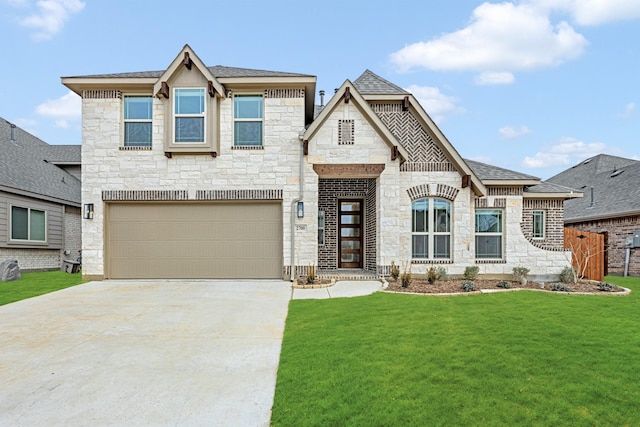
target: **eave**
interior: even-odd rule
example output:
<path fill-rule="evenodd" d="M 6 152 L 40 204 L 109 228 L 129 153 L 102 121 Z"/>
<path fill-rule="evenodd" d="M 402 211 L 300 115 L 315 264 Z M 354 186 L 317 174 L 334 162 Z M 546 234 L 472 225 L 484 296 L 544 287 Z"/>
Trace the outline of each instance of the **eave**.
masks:
<path fill-rule="evenodd" d="M 523 192 L 523 198 L 528 199 L 565 199 L 582 198 L 584 193 L 566 192 L 568 193 L 546 192 Z"/>
<path fill-rule="evenodd" d="M 146 77 L 142 78 L 98 78 L 76 77 L 62 77 L 61 83 L 81 97 L 83 90 L 94 90 L 98 89 L 115 90 L 119 90 L 133 92 L 152 93 L 154 85 L 158 79 Z"/>
<path fill-rule="evenodd" d="M 640 210 L 632 210 L 634 211 L 618 212 L 598 215 L 567 219 L 564 220 L 565 224 L 569 224 L 580 223 L 584 222 L 601 220 L 614 219 L 624 217 L 636 216 L 640 216 Z"/>
<path fill-rule="evenodd" d="M 31 198 L 68 206 L 81 207 L 81 203 L 55 197 L 40 194 L 28 191 L 0 185 L 0 191 L 1 191 L 18 195 Z"/>

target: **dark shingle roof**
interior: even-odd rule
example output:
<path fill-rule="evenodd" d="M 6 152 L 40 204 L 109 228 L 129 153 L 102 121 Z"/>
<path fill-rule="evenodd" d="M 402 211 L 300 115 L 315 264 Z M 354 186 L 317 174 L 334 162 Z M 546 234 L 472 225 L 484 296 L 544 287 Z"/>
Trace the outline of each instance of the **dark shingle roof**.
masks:
<path fill-rule="evenodd" d="M 14 128 L 15 143 L 11 142 L 11 125 L 5 120 L 0 117 L 0 186 L 31 193 L 34 197 L 41 196 L 58 199 L 75 204 L 80 204 L 81 196 L 81 185 L 79 180 L 64 170 L 54 165 L 50 159 L 69 159 L 69 155 L 73 152 L 79 155 L 73 159 L 80 163 L 79 148 L 65 148 L 57 149 L 18 127 Z"/>
<path fill-rule="evenodd" d="M 314 77 L 312 75 L 287 72 L 273 71 L 253 69 L 215 65 L 217 66 L 207 67 L 214 77 L 220 78 L 231 77 Z M 132 72 L 101 74 L 77 76 L 72 77 L 89 78 L 160 78 L 165 71 L 164 69 L 159 71 L 152 71 Z"/>
<path fill-rule="evenodd" d="M 526 187 L 524 191 L 527 193 L 581 193 L 578 190 L 564 186 L 548 182 L 541 182 L 540 184 Z"/>
<path fill-rule="evenodd" d="M 390 82 L 379 76 L 367 69 L 363 73 L 361 76 L 356 79 L 353 83 L 358 92 L 364 95 L 409 95 L 409 92 Z"/>
<path fill-rule="evenodd" d="M 467 159 L 464 160 L 480 180 L 540 180 L 540 178 L 533 176 L 510 170 L 479 162 Z"/>
<path fill-rule="evenodd" d="M 640 161 L 605 154 L 601 154 L 584 161 L 550 178 L 548 182 L 574 188 L 584 193 L 584 197 L 580 199 L 573 199 L 565 202 L 565 219 L 572 222 L 595 218 L 623 216 L 640 213 Z M 593 187 L 593 206 L 591 195 L 591 187 Z"/>

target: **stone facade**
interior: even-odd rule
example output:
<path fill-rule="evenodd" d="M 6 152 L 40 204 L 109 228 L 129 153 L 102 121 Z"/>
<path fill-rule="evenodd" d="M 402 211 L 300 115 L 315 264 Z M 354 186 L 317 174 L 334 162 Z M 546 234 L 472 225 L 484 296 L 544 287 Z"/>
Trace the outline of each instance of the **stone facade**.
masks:
<path fill-rule="evenodd" d="M 614 275 L 623 275 L 626 256 L 626 239 L 634 236 L 634 232 L 640 231 L 640 216 L 625 217 L 599 220 L 577 223 L 566 224 L 569 227 L 595 233 L 606 233 L 605 241 L 607 253 L 607 273 Z M 632 276 L 640 276 L 640 248 L 631 248 L 628 269 L 628 274 Z"/>

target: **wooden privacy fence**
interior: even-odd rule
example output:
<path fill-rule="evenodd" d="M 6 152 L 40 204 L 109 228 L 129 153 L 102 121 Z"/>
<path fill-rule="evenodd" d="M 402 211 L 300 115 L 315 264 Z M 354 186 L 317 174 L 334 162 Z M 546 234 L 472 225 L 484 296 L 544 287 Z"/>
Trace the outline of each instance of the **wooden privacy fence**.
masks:
<path fill-rule="evenodd" d="M 573 250 L 572 260 L 572 264 L 578 273 L 578 275 L 591 280 L 601 281 L 604 279 L 605 257 L 605 250 L 604 235 L 565 227 L 564 230 L 564 248 Z"/>

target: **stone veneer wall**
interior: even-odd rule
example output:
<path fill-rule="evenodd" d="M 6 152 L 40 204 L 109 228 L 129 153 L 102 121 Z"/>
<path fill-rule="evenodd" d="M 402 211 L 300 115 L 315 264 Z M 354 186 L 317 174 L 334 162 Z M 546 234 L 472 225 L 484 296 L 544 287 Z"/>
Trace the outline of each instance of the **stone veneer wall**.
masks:
<path fill-rule="evenodd" d="M 577 223 L 565 224 L 568 227 L 595 233 L 607 233 L 608 245 L 607 258 L 608 274 L 617 275 L 623 275 L 626 255 L 626 239 L 633 236 L 635 231 L 640 231 L 640 215 L 626 217 L 607 219 Z M 640 276 L 640 248 L 632 248 L 630 252 L 629 267 L 628 274 L 634 276 Z"/>
<path fill-rule="evenodd" d="M 564 250 L 564 207 L 563 200 L 551 200 L 523 199 L 523 216 L 521 225 L 524 236 L 535 246 L 543 249 L 556 250 Z M 533 239 L 533 211 L 545 211 L 545 239 Z"/>
<path fill-rule="evenodd" d="M 342 179 L 324 179 L 320 178 L 318 188 L 318 211 L 325 211 L 325 245 L 318 245 L 318 268 L 325 270 L 334 270 L 338 268 L 338 231 L 337 206 L 340 199 L 363 199 L 364 223 L 363 230 L 364 234 L 363 242 L 364 270 L 376 272 L 376 231 L 377 227 L 376 212 L 376 180 L 371 178 L 367 179 L 350 178 Z"/>
<path fill-rule="evenodd" d="M 24 249 L 0 248 L 0 260 L 9 259 L 14 259 L 18 260 L 18 265 L 21 271 L 37 271 L 56 270 L 61 268 L 61 251 L 57 249 Z"/>

